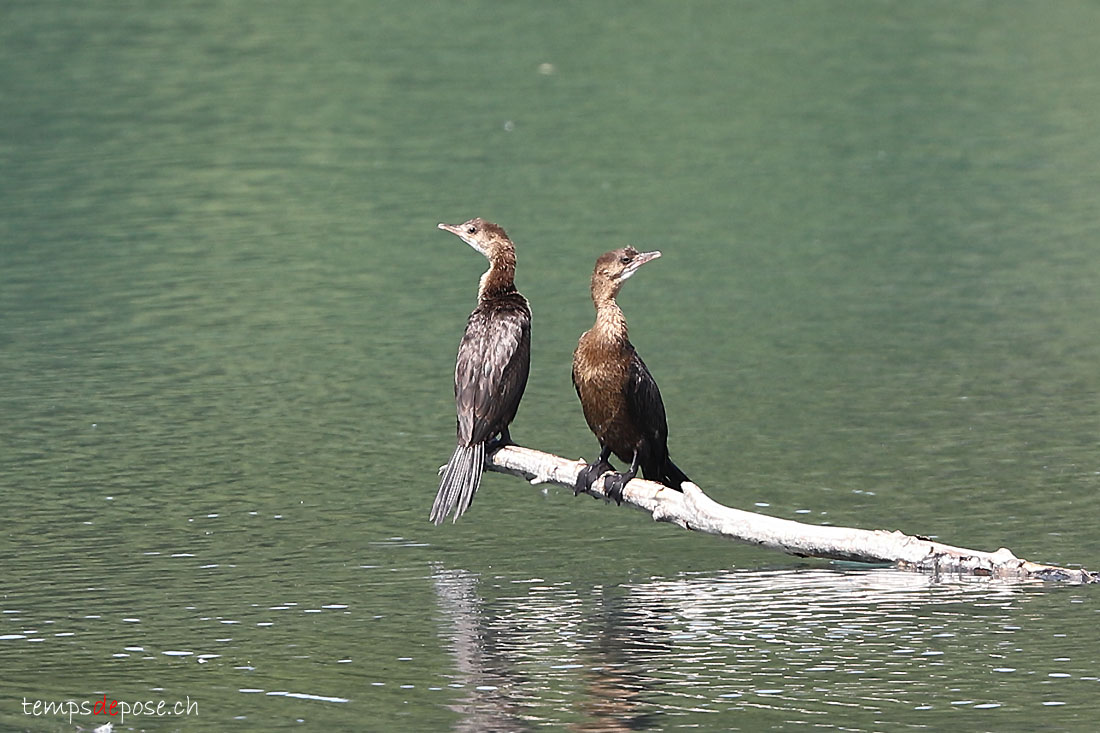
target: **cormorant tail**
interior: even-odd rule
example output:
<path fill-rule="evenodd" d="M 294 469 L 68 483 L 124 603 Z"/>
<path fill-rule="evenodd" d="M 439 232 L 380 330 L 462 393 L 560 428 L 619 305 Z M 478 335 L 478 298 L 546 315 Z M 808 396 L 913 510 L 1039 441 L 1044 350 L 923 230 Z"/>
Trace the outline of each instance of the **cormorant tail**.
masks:
<path fill-rule="evenodd" d="M 444 521 L 447 515 L 454 511 L 454 522 L 466 511 L 480 485 L 484 467 L 485 451 L 485 443 L 479 443 L 469 446 L 457 446 L 443 473 L 437 495 L 430 513 L 430 520 L 438 525 Z"/>
<path fill-rule="evenodd" d="M 670 458 L 666 458 L 661 470 L 661 475 L 660 483 L 679 491 L 682 491 L 681 484 L 684 482 L 691 482 L 690 478 L 680 469 L 674 464 Z"/>

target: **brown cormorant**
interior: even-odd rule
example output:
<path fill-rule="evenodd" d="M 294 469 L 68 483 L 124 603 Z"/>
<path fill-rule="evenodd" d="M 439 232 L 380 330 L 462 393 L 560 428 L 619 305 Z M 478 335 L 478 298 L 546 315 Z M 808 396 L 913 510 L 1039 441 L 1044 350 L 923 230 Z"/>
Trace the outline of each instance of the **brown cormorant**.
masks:
<path fill-rule="evenodd" d="M 508 428 L 515 416 L 528 379 L 530 356 L 530 334 L 531 314 L 528 302 L 514 286 L 515 247 L 503 229 L 494 223 L 476 217 L 460 225 L 438 224 L 439 228 L 453 233 L 488 259 L 491 266 L 480 279 L 477 306 L 470 315 L 458 350 L 454 384 L 457 414 L 457 446 L 444 471 L 430 515 L 430 520 L 439 525 L 453 511 L 455 520 L 467 510 L 480 484 L 486 453 L 511 442 Z"/>
<path fill-rule="evenodd" d="M 655 380 L 629 340 L 626 319 L 615 299 L 623 283 L 644 264 L 660 256 L 660 251 L 640 252 L 629 246 L 602 254 L 596 262 L 591 281 L 591 296 L 596 309 L 595 325 L 581 336 L 573 357 L 572 378 L 588 424 L 600 443 L 600 456 L 580 472 L 575 487 L 578 492 L 587 489 L 605 472 L 614 470 L 608 460 L 611 453 L 630 465 L 629 471 L 614 473 L 607 485 L 609 495 L 621 504 L 623 488 L 640 468 L 646 478 L 680 491 L 681 482 L 690 480 L 669 458 L 667 446 L 667 421 L 661 396 Z"/>

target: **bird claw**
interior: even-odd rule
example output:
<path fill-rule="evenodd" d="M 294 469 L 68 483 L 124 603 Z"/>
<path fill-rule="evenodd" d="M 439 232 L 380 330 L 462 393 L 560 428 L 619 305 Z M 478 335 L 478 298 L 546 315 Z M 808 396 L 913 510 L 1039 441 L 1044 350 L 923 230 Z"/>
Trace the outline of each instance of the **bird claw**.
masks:
<path fill-rule="evenodd" d="M 598 463 L 586 465 L 578 474 L 574 487 L 574 496 L 578 495 L 583 492 L 588 492 L 596 480 L 606 473 L 613 470 L 612 466 L 605 462 L 596 462 Z"/>
<path fill-rule="evenodd" d="M 604 486 L 607 496 L 615 501 L 617 505 L 621 505 L 623 501 L 623 494 L 626 484 L 634 477 L 624 473 L 617 472 L 610 475 L 605 481 Z"/>
<path fill-rule="evenodd" d="M 583 492 L 589 492 L 597 480 L 604 479 L 603 492 L 607 498 L 614 500 L 620 506 L 624 500 L 623 493 L 626 486 L 634 477 L 633 472 L 615 472 L 613 467 L 607 462 L 599 462 L 594 464 L 587 464 L 579 473 L 574 488 L 575 496 Z"/>
<path fill-rule="evenodd" d="M 574 485 L 574 496 L 576 496 L 583 492 L 586 492 L 590 487 L 594 479 L 589 477 L 591 466 L 588 466 L 580 471 Z"/>

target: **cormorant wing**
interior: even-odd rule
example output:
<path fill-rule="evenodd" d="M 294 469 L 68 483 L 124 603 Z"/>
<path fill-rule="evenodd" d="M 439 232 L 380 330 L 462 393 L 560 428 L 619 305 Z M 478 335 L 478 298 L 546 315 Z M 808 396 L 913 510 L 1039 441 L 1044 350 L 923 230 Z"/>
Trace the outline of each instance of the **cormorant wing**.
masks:
<path fill-rule="evenodd" d="M 458 421 L 458 442 L 463 445 L 485 442 L 506 428 L 515 415 L 528 378 L 530 354 L 530 314 L 525 304 L 512 307 L 496 303 L 489 307 L 478 307 L 470 316 L 458 353 L 455 374 L 455 392 Z"/>
<path fill-rule="evenodd" d="M 636 350 L 631 357 L 625 391 L 626 405 L 633 423 L 655 450 L 666 451 L 668 430 L 665 410 L 657 384 Z"/>

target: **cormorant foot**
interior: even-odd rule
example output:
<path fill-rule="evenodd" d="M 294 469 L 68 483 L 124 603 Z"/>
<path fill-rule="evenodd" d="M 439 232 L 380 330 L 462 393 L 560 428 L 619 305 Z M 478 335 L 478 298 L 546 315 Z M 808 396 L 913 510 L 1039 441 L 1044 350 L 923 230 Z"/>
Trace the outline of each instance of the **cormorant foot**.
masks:
<path fill-rule="evenodd" d="M 622 504 L 623 498 L 623 492 L 627 484 L 634 478 L 634 474 L 627 472 L 615 472 L 605 481 L 605 489 L 608 497 L 614 500 L 618 506 Z"/>
<path fill-rule="evenodd" d="M 499 434 L 499 436 L 491 440 L 486 443 L 486 453 L 488 454 L 493 452 L 512 443 L 508 430 L 506 429 Z"/>
<path fill-rule="evenodd" d="M 607 472 L 615 470 L 607 461 L 598 461 L 594 463 L 586 465 L 579 473 L 574 488 L 575 492 L 575 496 L 583 492 L 587 492 L 598 478 Z"/>

